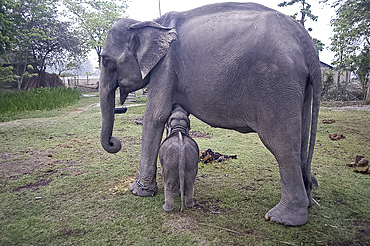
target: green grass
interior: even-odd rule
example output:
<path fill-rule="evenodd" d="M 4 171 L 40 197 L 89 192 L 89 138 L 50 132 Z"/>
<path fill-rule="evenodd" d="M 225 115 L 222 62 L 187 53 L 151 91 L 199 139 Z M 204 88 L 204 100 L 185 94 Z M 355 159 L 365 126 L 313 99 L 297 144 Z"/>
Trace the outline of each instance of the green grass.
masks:
<path fill-rule="evenodd" d="M 122 150 L 116 154 L 108 154 L 101 148 L 99 140 L 101 123 L 101 117 L 98 98 L 82 98 L 77 104 L 63 108 L 49 110 L 34 117 L 35 112 L 24 112 L 21 120 L 0 123 L 0 245 L 367 245 L 370 240 L 370 216 L 368 211 L 370 202 L 370 175 L 354 173 L 352 168 L 345 166 L 358 154 L 363 154 L 369 159 L 370 113 L 358 111 L 335 111 L 322 108 L 319 119 L 332 118 L 337 121 L 333 124 L 319 124 L 316 148 L 312 165 L 312 171 L 318 180 L 320 186 L 313 191 L 313 195 L 320 205 L 309 208 L 309 222 L 301 227 L 286 227 L 264 220 L 264 214 L 279 202 L 280 197 L 279 170 L 275 159 L 262 144 L 256 134 L 241 134 L 233 131 L 212 128 L 191 116 L 192 130 L 208 134 L 212 138 L 195 138 L 201 149 L 210 149 L 225 154 L 236 154 L 239 158 L 222 163 L 200 164 L 196 182 L 195 207 L 181 213 L 176 211 L 181 207 L 179 198 L 175 199 L 175 212 L 167 213 L 162 210 L 164 197 L 159 164 L 157 177 L 160 190 L 155 197 L 147 198 L 135 197 L 127 190 L 138 175 L 142 126 L 134 124 L 136 118 L 142 117 L 145 106 L 129 107 L 126 114 L 116 115 L 114 135 L 122 141 Z M 330 141 L 328 134 L 343 134 L 347 138 L 337 141 Z M 140 98 L 138 102 L 145 102 L 145 98 Z"/>
<path fill-rule="evenodd" d="M 15 119 L 14 116 L 18 114 L 26 111 L 49 110 L 75 104 L 79 100 L 81 96 L 80 92 L 75 89 L 60 87 L 56 88 L 49 87 L 45 88 L 39 88 L 31 90 L 25 91 L 19 91 L 7 93 L 2 93 L 0 99 L 0 122 L 8 121 Z"/>

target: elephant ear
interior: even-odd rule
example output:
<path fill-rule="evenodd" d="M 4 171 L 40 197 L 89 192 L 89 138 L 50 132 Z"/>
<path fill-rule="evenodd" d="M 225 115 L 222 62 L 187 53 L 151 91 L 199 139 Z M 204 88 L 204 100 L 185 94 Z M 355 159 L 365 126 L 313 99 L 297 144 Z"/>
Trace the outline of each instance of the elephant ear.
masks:
<path fill-rule="evenodd" d="M 149 21 L 144 22 L 140 22 L 132 25 L 129 28 L 136 31 L 131 40 L 131 47 L 136 59 L 138 61 L 141 73 L 143 80 L 155 66 L 167 53 L 170 48 L 171 42 L 175 40 L 177 35 L 176 30 L 173 28 L 163 26 L 155 22 Z"/>

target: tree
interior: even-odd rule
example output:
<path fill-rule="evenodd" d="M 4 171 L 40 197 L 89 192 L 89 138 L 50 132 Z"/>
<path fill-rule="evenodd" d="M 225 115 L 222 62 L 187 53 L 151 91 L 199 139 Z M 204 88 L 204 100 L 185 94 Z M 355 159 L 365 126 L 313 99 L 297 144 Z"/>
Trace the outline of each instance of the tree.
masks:
<path fill-rule="evenodd" d="M 0 57 L 7 61 L 6 51 L 10 51 L 16 41 L 17 41 L 16 37 L 17 31 L 16 25 L 20 20 L 20 16 L 16 12 L 19 7 L 19 3 L 12 0 L 0 0 Z"/>
<path fill-rule="evenodd" d="M 367 62 L 369 61 L 370 37 L 370 2 L 365 0 L 340 0 L 335 2 L 332 6 L 337 8 L 336 13 L 336 17 L 332 20 L 332 24 L 334 32 L 334 35 L 331 39 L 332 51 L 334 51 L 336 60 L 335 63 L 339 67 L 344 65 L 350 68 L 360 79 L 365 102 L 370 103 L 370 97 L 369 93 L 366 93 L 367 80 L 369 79 L 370 67 Z"/>
<path fill-rule="evenodd" d="M 305 0 L 292 0 L 289 2 L 285 1 L 282 3 L 278 4 L 279 7 L 284 7 L 293 5 L 296 3 L 301 3 L 302 6 L 300 11 L 301 15 L 300 21 L 299 19 L 298 21 L 305 27 L 306 17 L 308 17 L 314 21 L 318 20 L 318 16 L 313 15 L 310 8 L 311 8 L 311 5 Z M 297 18 L 298 12 L 291 16 L 291 17 L 295 19 Z"/>
<path fill-rule="evenodd" d="M 14 76 L 17 80 L 18 87 L 17 85 L 18 90 L 20 90 L 23 82 L 24 77 L 25 78 L 29 78 L 36 77 L 39 75 L 36 73 L 32 73 L 33 69 L 34 69 L 32 65 L 28 65 L 23 67 L 23 72 L 22 70 L 19 74 L 21 75 L 16 75 Z"/>
<path fill-rule="evenodd" d="M 68 10 L 68 14 L 65 15 L 73 20 L 79 26 L 77 27 L 82 37 L 86 37 L 85 42 L 87 50 L 95 49 L 100 61 L 101 52 L 105 44 L 105 41 L 108 30 L 112 27 L 115 22 L 122 18 L 126 8 L 127 8 L 127 0 L 115 0 L 111 1 L 105 0 L 64 0 L 64 3 Z"/>
<path fill-rule="evenodd" d="M 369 47 L 367 47 L 362 50 L 360 54 L 355 57 L 351 65 L 351 70 L 355 73 L 358 78 L 360 82 L 364 100 L 364 104 L 370 104 L 370 98 L 369 94 L 370 86 L 370 51 Z M 367 89 L 365 88 L 368 87 Z"/>
<path fill-rule="evenodd" d="M 11 66 L 6 66 L 2 67 L 1 65 L 0 70 L 0 87 L 6 87 L 4 88 L 10 87 L 9 83 L 14 82 L 16 78 L 14 76 L 13 71 L 13 67 Z"/>
<path fill-rule="evenodd" d="M 0 61 L 0 84 L 8 87 L 7 83 L 8 84 L 15 80 L 13 72 L 13 66 L 2 66 L 5 64 L 2 62 L 8 63 L 9 61 L 7 56 L 7 52 L 9 52 L 17 41 L 16 36 L 18 32 L 16 26 L 16 25 L 20 20 L 20 16 L 15 12 L 19 8 L 19 4 L 13 0 L 0 0 Z"/>
<path fill-rule="evenodd" d="M 46 68 L 55 66 L 63 60 L 63 62 L 70 57 L 77 56 L 81 53 L 80 44 L 78 39 L 75 34 L 69 30 L 70 23 L 58 20 L 56 6 L 59 0 L 27 0 L 23 2 L 18 10 L 24 20 L 19 26 L 19 32 L 17 36 L 19 42 L 12 51 L 11 58 L 13 64 L 17 66 L 18 75 L 23 78 L 23 73 L 27 73 L 27 66 L 32 65 L 35 71 L 29 71 L 39 73 L 39 81 L 42 85 Z M 18 82 L 22 83 L 23 79 Z"/>
<path fill-rule="evenodd" d="M 299 13 L 297 12 L 293 15 L 290 16 L 294 19 L 295 19 L 299 22 L 305 27 L 305 23 L 307 19 L 307 17 L 313 21 L 317 21 L 318 17 L 317 15 L 312 14 L 311 7 L 307 0 L 292 0 L 288 2 L 286 1 L 285 1 L 277 5 L 280 7 L 284 7 L 291 6 L 297 3 L 301 3 L 301 8 Z M 313 37 L 313 41 L 318 51 L 322 51 L 324 48 L 325 44 L 321 42 L 321 41 Z M 297 20 L 297 17 L 299 14 L 300 12 L 300 18 L 301 19 Z M 312 31 L 312 28 L 307 28 L 308 31 Z"/>
<path fill-rule="evenodd" d="M 321 93 L 322 99 L 325 99 L 327 102 L 330 98 L 329 97 L 329 92 L 331 88 L 334 84 L 334 71 L 331 69 L 327 69 L 323 70 L 322 88 Z"/>

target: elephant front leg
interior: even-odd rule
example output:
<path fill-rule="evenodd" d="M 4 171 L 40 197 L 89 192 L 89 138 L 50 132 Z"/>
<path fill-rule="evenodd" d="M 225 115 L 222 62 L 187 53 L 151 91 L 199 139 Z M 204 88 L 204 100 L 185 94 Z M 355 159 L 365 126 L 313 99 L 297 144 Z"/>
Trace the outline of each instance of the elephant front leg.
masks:
<path fill-rule="evenodd" d="M 138 179 L 131 185 L 130 189 L 134 195 L 140 196 L 142 197 L 153 196 L 157 193 L 158 187 L 156 182 L 157 160 L 158 153 L 160 144 L 162 138 L 164 127 L 165 122 L 170 113 L 171 108 L 169 108 L 167 114 L 160 114 L 164 117 L 154 117 L 150 105 L 147 106 L 144 116 L 142 139 L 141 153 L 140 162 L 140 175 Z"/>

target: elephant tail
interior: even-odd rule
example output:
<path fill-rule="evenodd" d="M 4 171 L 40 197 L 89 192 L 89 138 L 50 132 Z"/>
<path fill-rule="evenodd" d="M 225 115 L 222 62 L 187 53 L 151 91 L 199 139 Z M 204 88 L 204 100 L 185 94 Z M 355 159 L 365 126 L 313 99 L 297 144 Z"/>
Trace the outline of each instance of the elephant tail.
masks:
<path fill-rule="evenodd" d="M 318 64 L 314 67 L 316 68 L 311 68 L 310 77 L 310 82 L 313 88 L 312 105 L 311 127 L 310 139 L 308 153 L 307 161 L 307 165 L 310 166 L 312 160 L 315 143 L 316 137 L 317 126 L 318 122 L 321 93 L 321 74 L 320 65 Z"/>
<path fill-rule="evenodd" d="M 185 145 L 183 137 L 181 132 L 180 131 L 178 132 L 179 136 L 179 144 L 180 148 L 179 153 L 179 166 L 178 164 L 179 172 L 179 180 L 180 186 L 181 202 L 181 206 L 180 211 L 183 211 L 184 198 L 184 194 L 185 172 L 185 161 L 186 163 L 185 156 Z"/>

